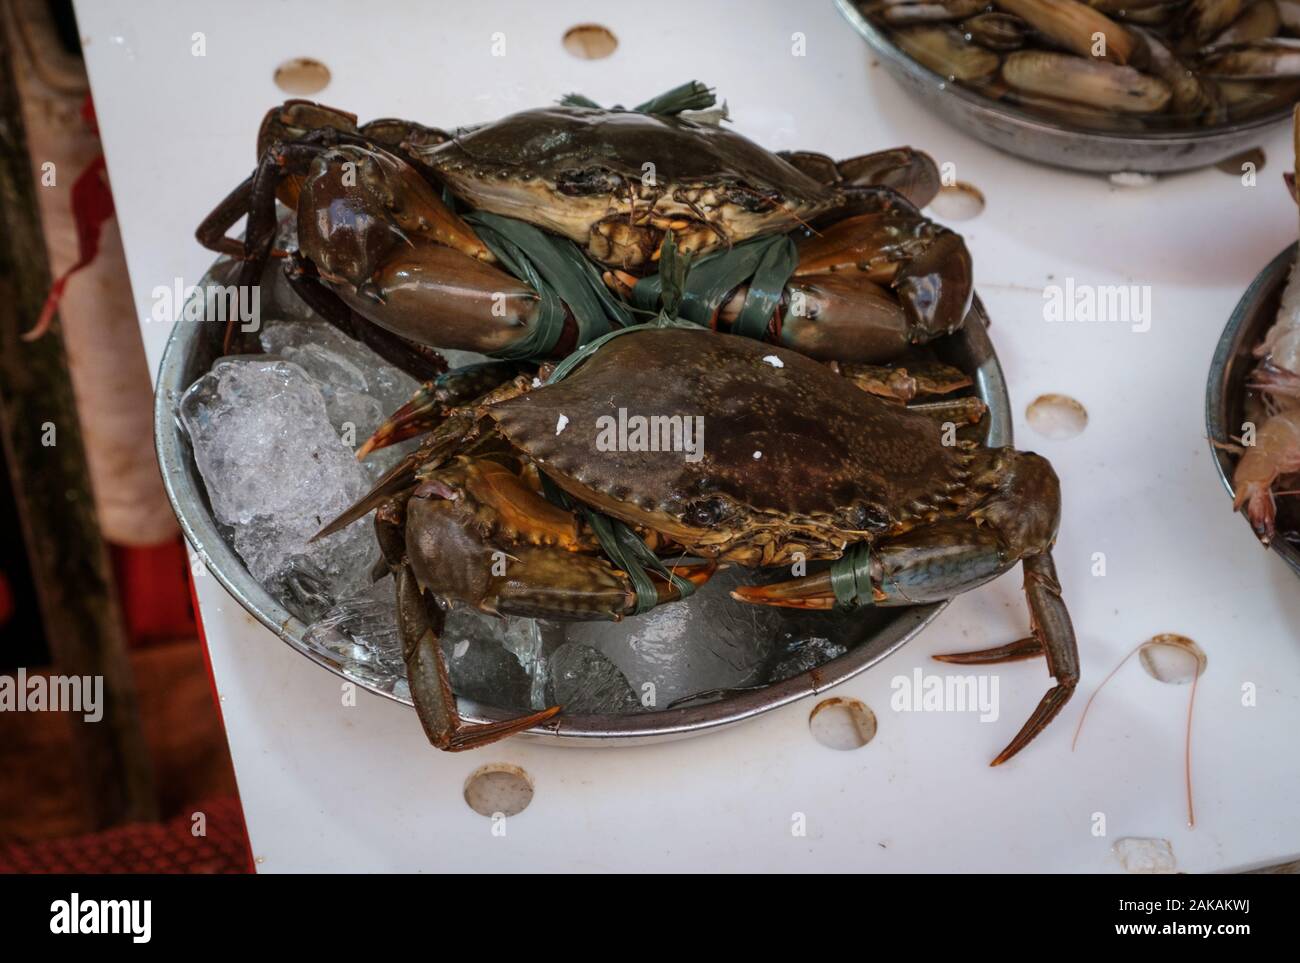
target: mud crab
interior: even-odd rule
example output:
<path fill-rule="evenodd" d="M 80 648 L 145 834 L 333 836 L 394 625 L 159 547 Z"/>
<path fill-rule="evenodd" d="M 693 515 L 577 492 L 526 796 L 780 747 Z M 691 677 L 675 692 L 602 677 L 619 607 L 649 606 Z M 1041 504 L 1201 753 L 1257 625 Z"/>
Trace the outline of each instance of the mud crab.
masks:
<path fill-rule="evenodd" d="M 1059 517 L 1059 483 L 1048 462 L 1036 454 L 943 438 L 941 419 L 877 398 L 837 371 L 794 351 L 693 326 L 646 326 L 620 331 L 554 384 L 522 375 L 503 381 L 469 404 L 453 405 L 418 450 L 393 469 L 371 492 L 322 531 L 326 535 L 375 509 L 378 538 L 397 585 L 399 621 L 414 702 L 430 741 L 447 751 L 473 748 L 547 721 L 560 707 L 484 726 L 461 721 L 438 639 L 447 605 L 458 602 L 488 613 L 567 620 L 619 619 L 690 591 L 721 565 L 781 567 L 802 560 L 839 560 L 828 570 L 731 593 L 740 602 L 826 611 L 836 605 L 908 605 L 940 600 L 977 587 L 1022 562 L 1032 634 L 1009 645 L 939 658 L 958 663 L 991 663 L 1045 655 L 1055 684 L 993 765 L 1011 758 L 1053 719 L 1071 696 L 1079 674 L 1075 640 L 1051 558 Z M 701 414 L 706 435 L 698 459 L 657 444 L 653 450 L 610 450 L 598 442 L 603 417 L 616 417 L 621 409 L 664 425 Z M 639 581 L 601 553 L 587 508 L 624 524 L 660 557 L 692 560 L 654 569 Z"/>
<path fill-rule="evenodd" d="M 960 237 L 918 213 L 939 189 L 938 172 L 930 157 L 902 148 L 838 162 L 812 152 L 771 153 L 729 129 L 679 116 L 572 105 L 525 111 L 488 124 L 451 133 L 389 118 L 358 126 L 353 115 L 304 101 L 290 101 L 266 114 L 258 139 L 259 165 L 204 221 L 196 233 L 201 244 L 244 261 L 237 284 L 257 284 L 269 257 L 282 256 L 294 287 L 319 314 L 416 374 L 437 370 L 430 348 L 466 349 L 502 357 L 561 357 L 574 348 L 590 312 L 563 298 L 563 319 L 545 344 L 535 345 L 547 303 L 534 284 L 511 275 L 472 225 L 443 200 L 443 190 L 479 215 L 505 215 L 571 240 L 579 251 L 603 266 L 603 284 L 623 295 L 648 271 L 668 234 L 680 250 L 704 255 L 765 236 L 799 231 L 799 265 L 766 313 L 766 339 L 820 358 L 865 363 L 888 361 L 907 347 L 958 329 L 972 303 L 971 260 Z M 723 293 L 708 323 L 727 331 L 750 298 L 745 284 Z M 297 251 L 275 251 L 276 198 L 296 213 Z M 244 213 L 249 217 L 243 241 L 225 234 Z M 239 334 L 232 324 L 225 348 L 232 351 Z"/>

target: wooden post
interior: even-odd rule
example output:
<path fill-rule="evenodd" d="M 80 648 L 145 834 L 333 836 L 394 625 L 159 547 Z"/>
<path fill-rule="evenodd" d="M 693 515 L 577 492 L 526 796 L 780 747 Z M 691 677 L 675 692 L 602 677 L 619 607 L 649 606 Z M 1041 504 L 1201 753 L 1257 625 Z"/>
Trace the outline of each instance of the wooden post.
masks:
<path fill-rule="evenodd" d="M 35 323 L 51 281 L 15 79 L 13 49 L 6 30 L 0 29 L 0 431 L 47 635 L 58 674 L 103 677 L 103 715 L 99 722 L 85 722 L 81 714 L 70 714 L 82 758 L 40 760 L 39 765 L 75 765 L 83 773 L 89 809 L 98 826 L 158 818 L 150 760 L 139 719 L 123 624 L 108 553 L 96 519 L 83 446 L 58 323 L 42 340 L 23 343 L 19 336 Z M 60 182 L 71 184 L 70 172 L 60 172 Z"/>

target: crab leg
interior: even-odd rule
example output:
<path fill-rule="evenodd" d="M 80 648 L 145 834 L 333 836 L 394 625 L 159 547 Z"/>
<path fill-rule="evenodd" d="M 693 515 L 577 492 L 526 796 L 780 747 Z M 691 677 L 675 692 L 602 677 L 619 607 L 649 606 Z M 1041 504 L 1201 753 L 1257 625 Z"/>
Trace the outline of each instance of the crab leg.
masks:
<path fill-rule="evenodd" d="M 412 698 L 428 739 L 446 752 L 474 749 L 546 722 L 562 710 L 559 705 L 503 722 L 469 724 L 461 718 L 441 642 L 447 604 L 458 601 L 492 614 L 579 620 L 618 619 L 635 609 L 636 597 L 626 576 L 599 557 L 583 553 L 588 544 L 573 515 L 544 500 L 511 469 L 494 460 L 461 457 L 420 480 L 414 491 L 389 497 L 379 507 L 375 520 L 377 540 L 395 578 L 399 629 Z M 697 585 L 708 579 L 715 566 L 707 563 L 682 568 L 682 575 Z M 656 580 L 660 599 L 673 598 L 674 590 L 663 580 Z"/>
<path fill-rule="evenodd" d="M 824 154 L 812 151 L 783 151 L 778 155 L 807 175 L 829 186 L 836 186 L 851 191 L 855 188 L 887 188 L 901 195 L 917 208 L 926 206 L 938 193 L 941 187 L 940 172 L 932 158 L 927 154 L 909 147 L 899 147 L 837 161 Z M 972 3 L 978 8 L 983 5 L 975 0 L 960 0 Z"/>
<path fill-rule="evenodd" d="M 516 718 L 492 723 L 467 723 L 460 716 L 441 641 L 445 618 L 444 610 L 427 590 L 423 591 L 411 563 L 401 563 L 396 570 L 399 628 L 412 698 L 426 734 L 432 744 L 446 751 L 460 751 L 478 748 L 546 722 L 561 712 L 563 707 L 557 705 Z"/>
<path fill-rule="evenodd" d="M 410 689 L 420 721 L 431 743 L 446 751 L 462 751 L 481 747 L 549 720 L 562 710 L 558 705 L 524 716 L 500 722 L 474 724 L 466 723 L 460 715 L 440 639 L 445 619 L 442 609 L 425 597 L 409 564 L 403 564 L 397 569 L 398 623 Z"/>
<path fill-rule="evenodd" d="M 486 458 L 460 457 L 424 478 L 407 503 L 406 553 L 422 585 L 431 592 L 493 614 L 568 620 L 618 620 L 635 610 L 638 599 L 630 579 L 597 553 L 593 537 L 579 526 L 574 514 L 549 502 L 506 465 Z M 713 572 L 713 564 L 679 566 L 682 577 L 701 585 Z M 677 597 L 667 580 L 657 579 L 656 590 L 661 602 Z"/>
<path fill-rule="evenodd" d="M 225 236 L 225 232 L 249 211 L 256 174 L 250 175 L 230 192 L 204 219 L 196 230 L 196 239 L 205 247 L 217 253 L 242 260 L 245 256 L 245 242 L 241 239 Z"/>
<path fill-rule="evenodd" d="M 360 137 L 401 155 L 409 162 L 415 162 L 401 145 L 435 144 L 450 138 L 446 132 L 403 119 L 393 118 L 376 119 L 358 127 L 356 115 L 332 107 L 301 99 L 291 99 L 267 112 L 262 121 L 257 140 L 259 154 L 276 141 L 287 142 L 298 139 L 314 130 L 327 127 Z M 280 200 L 290 207 L 296 206 L 296 186 L 288 182 L 280 193 Z"/>
<path fill-rule="evenodd" d="M 242 260 L 235 282 L 240 288 L 259 284 L 267 259 L 271 256 L 276 226 L 276 192 L 281 179 L 289 174 L 305 172 L 308 164 L 323 149 L 317 144 L 305 141 L 286 145 L 277 143 L 263 153 L 253 174 L 233 190 L 203 221 L 196 230 L 196 239 L 208 249 Z M 237 319 L 231 318 L 224 333 L 223 350 L 229 353 L 237 348 Z M 226 233 L 243 214 L 249 215 L 244 240 L 228 237 Z M 323 131 L 320 139 L 328 139 L 335 131 Z"/>
<path fill-rule="evenodd" d="M 1012 741 L 991 763 L 998 766 L 1016 754 L 1059 713 L 1077 686 L 1079 667 L 1075 637 L 1050 554 L 1059 514 L 1059 485 L 1046 461 L 1032 454 L 1003 449 L 982 451 L 976 475 L 997 478 L 995 492 L 968 511 L 967 517 L 925 524 L 856 552 L 861 561 L 853 570 L 854 603 L 884 606 L 909 605 L 940 601 L 976 587 L 1008 571 L 1019 559 L 1024 566 L 1024 590 L 1030 613 L 1031 637 L 986 651 L 936 657 L 944 661 L 975 664 L 1024 659 L 1043 652 L 1056 682 Z M 731 596 L 745 602 L 817 610 L 833 609 L 838 598 L 829 571 L 772 585 L 735 589 Z"/>
<path fill-rule="evenodd" d="M 388 502 L 376 515 L 376 530 L 381 548 L 395 578 L 398 625 L 412 698 L 423 727 L 431 743 L 445 751 L 461 751 L 480 747 L 544 722 L 556 715 L 561 707 L 555 706 L 511 720 L 484 724 L 470 724 L 461 719 L 440 639 L 445 621 L 444 609 L 422 589 L 411 563 L 405 559 L 404 535 L 405 511 L 399 498 Z"/>
<path fill-rule="evenodd" d="M 850 272 L 791 278 L 785 289 L 785 310 L 780 313 L 779 342 L 812 358 L 858 362 L 880 362 L 898 357 L 912 342 L 912 326 L 903 307 L 891 293 L 864 273 Z M 718 329 L 727 330 L 745 302 L 747 289 L 742 288 L 719 310 Z"/>
<path fill-rule="evenodd" d="M 1079 679 L 1079 657 L 1072 624 L 1061 596 L 1061 590 L 1050 551 L 1023 559 L 1024 590 L 1029 609 L 1032 636 L 1009 645 L 986 650 L 935 656 L 937 660 L 959 664 L 989 664 L 1026 659 L 1041 653 L 1046 656 L 1048 670 L 1056 683 L 1042 698 L 1033 713 L 1013 739 L 992 762 L 993 766 L 999 765 L 1013 757 L 1053 720 L 1072 696 Z"/>
<path fill-rule="evenodd" d="M 276 181 L 279 168 L 279 157 L 268 150 L 262 157 L 255 172 L 243 181 L 207 215 L 196 230 L 196 238 L 205 248 L 243 261 L 236 276 L 236 282 L 240 287 L 257 284 L 260 279 L 274 239 Z M 223 350 L 228 354 L 236 347 L 236 319 L 232 318 L 227 325 L 223 341 Z M 250 215 L 244 239 L 228 237 L 225 233 L 245 214 Z"/>
<path fill-rule="evenodd" d="M 315 541 L 341 530 L 371 512 L 398 494 L 412 490 L 417 483 L 417 473 L 424 467 L 435 467 L 444 463 L 464 444 L 477 428 L 477 419 L 472 411 L 464 408 L 450 411 L 445 419 L 438 424 L 417 450 L 406 456 L 377 481 L 370 491 L 339 515 L 323 526 L 310 540 Z"/>
<path fill-rule="evenodd" d="M 1032 636 L 1010 644 L 976 652 L 934 656 L 938 660 L 958 664 L 989 664 L 1027 659 L 1043 654 L 1056 684 L 1045 694 L 1029 720 L 990 765 L 1000 765 L 1015 755 L 1052 721 L 1072 695 L 1079 679 L 1078 653 L 1071 623 L 1063 601 L 1050 554 L 1046 552 L 1024 558 L 1024 589 L 1029 609 Z M 968 523 L 967 539 L 960 541 L 950 537 L 923 537 L 881 546 L 881 555 L 872 562 L 871 588 L 877 605 L 915 604 L 939 601 L 974 587 L 1006 571 L 1005 550 L 992 533 Z M 829 577 L 826 573 L 763 587 L 742 587 L 731 594 L 742 601 L 809 609 L 830 609 L 836 604 Z"/>
<path fill-rule="evenodd" d="M 818 360 L 873 364 L 896 360 L 913 342 L 913 330 L 902 304 L 884 287 L 872 280 L 865 272 L 845 271 L 839 273 L 790 278 L 782 294 L 781 304 L 769 321 L 763 340 L 784 345 Z M 749 284 L 740 285 L 726 297 L 710 322 L 713 329 L 729 333 L 747 301 Z M 625 298 L 629 298 L 638 278 L 625 272 L 614 270 L 605 273 L 606 284 Z"/>
<path fill-rule="evenodd" d="M 442 202 L 418 171 L 395 155 L 374 147 L 345 143 L 314 160 L 299 202 L 299 244 L 326 287 L 359 316 L 396 335 L 417 343 L 498 355 L 518 346 L 537 331 L 545 306 L 534 289 L 493 264 L 495 257 L 466 223 Z M 561 356 L 571 350 L 578 329 L 566 309 L 558 339 L 550 348 Z"/>

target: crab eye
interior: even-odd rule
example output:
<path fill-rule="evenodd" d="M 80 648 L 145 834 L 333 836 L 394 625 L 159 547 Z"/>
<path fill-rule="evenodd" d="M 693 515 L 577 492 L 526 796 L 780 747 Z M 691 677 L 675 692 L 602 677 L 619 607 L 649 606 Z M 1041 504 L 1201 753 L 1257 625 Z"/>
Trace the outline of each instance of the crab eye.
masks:
<path fill-rule="evenodd" d="M 859 504 L 848 509 L 846 521 L 849 527 L 853 529 L 875 533 L 887 530 L 891 524 L 888 514 L 877 506 Z"/>
<path fill-rule="evenodd" d="M 564 171 L 556 175 L 556 187 L 559 193 L 569 196 L 582 196 L 615 194 L 623 192 L 623 177 L 603 167 L 590 167 L 585 169 Z"/>
<path fill-rule="evenodd" d="M 727 191 L 727 199 L 748 212 L 759 213 L 768 211 L 779 205 L 781 199 L 779 194 L 774 191 L 762 191 L 743 185 L 736 185 Z"/>
<path fill-rule="evenodd" d="M 714 527 L 726 517 L 728 510 L 725 501 L 719 498 L 708 498 L 692 503 L 685 514 L 685 519 L 689 524 L 699 527 Z"/>

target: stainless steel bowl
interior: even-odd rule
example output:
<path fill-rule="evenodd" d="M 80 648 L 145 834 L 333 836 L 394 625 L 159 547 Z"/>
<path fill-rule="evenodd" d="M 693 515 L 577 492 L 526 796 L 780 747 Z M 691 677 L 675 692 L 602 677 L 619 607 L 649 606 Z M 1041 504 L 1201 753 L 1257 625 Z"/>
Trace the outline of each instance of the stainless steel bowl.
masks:
<path fill-rule="evenodd" d="M 1257 362 L 1251 352 L 1275 320 L 1281 295 L 1300 244 L 1293 244 L 1278 255 L 1252 282 L 1232 313 L 1217 345 L 1209 372 L 1206 397 L 1207 433 L 1220 478 L 1228 492 L 1235 495 L 1232 479 L 1236 456 L 1219 445 L 1230 443 L 1232 435 L 1239 433 L 1243 418 L 1245 379 Z M 1296 573 L 1300 576 L 1300 550 L 1280 537 L 1272 542 L 1272 547 Z"/>
<path fill-rule="evenodd" d="M 286 609 L 253 579 L 236 553 L 221 536 L 186 436 L 175 416 L 178 402 L 187 387 L 208 370 L 220 352 L 222 325 L 204 321 L 178 321 L 172 331 L 161 362 L 155 401 L 155 442 L 166 489 L 185 536 L 204 565 L 240 605 L 287 644 L 317 664 L 371 692 L 410 705 L 409 701 L 373 684 L 370 679 L 304 640 L 306 625 Z M 562 715 L 530 733 L 562 745 L 624 745 L 684 737 L 735 724 L 769 710 L 825 690 L 869 668 L 912 638 L 943 609 L 945 603 L 907 608 L 863 611 L 861 639 L 844 655 L 807 673 L 765 687 L 739 692 L 713 702 L 627 715 Z M 943 359 L 974 375 L 976 392 L 989 407 L 986 441 L 992 447 L 1012 444 L 1010 408 L 1002 372 L 986 332 L 987 316 L 977 300 L 961 333 L 948 338 L 938 347 Z M 518 714 L 460 699 L 461 712 L 470 721 L 496 721 Z M 232 282 L 231 262 L 222 259 L 197 287 Z"/>
<path fill-rule="evenodd" d="M 886 34 L 861 14 L 852 0 L 834 0 L 840 11 L 864 38 L 893 78 L 927 109 L 973 137 L 1010 154 L 1058 167 L 1107 174 L 1122 172 L 1168 173 L 1210 166 L 1258 146 L 1264 130 L 1291 117 L 1290 106 L 1238 123 L 1193 130 L 1128 133 L 1085 130 L 1050 121 L 1015 107 L 998 102 L 947 80 L 914 60 L 891 42 Z"/>

